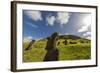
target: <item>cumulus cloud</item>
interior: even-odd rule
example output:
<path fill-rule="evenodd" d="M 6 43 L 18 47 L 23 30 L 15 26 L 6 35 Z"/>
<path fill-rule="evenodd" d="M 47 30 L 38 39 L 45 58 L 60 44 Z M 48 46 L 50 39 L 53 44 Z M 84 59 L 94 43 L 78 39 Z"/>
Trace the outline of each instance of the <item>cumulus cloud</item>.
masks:
<path fill-rule="evenodd" d="M 91 15 L 89 15 L 83 18 L 85 19 L 82 20 L 82 24 L 78 30 L 79 33 L 82 33 L 83 37 L 87 38 L 88 39 L 92 38 L 91 37 Z"/>
<path fill-rule="evenodd" d="M 85 38 L 90 39 L 91 39 L 91 36 L 88 36 Z"/>
<path fill-rule="evenodd" d="M 82 27 L 78 29 L 78 32 L 86 32 L 90 26 L 91 25 L 82 25 L 84 26 L 80 26 Z"/>
<path fill-rule="evenodd" d="M 24 42 L 29 42 L 34 38 L 31 36 L 27 36 L 29 37 L 24 37 Z"/>
<path fill-rule="evenodd" d="M 91 32 L 86 32 L 82 35 L 85 36 L 91 36 Z"/>
<path fill-rule="evenodd" d="M 50 16 L 47 16 L 46 21 L 47 21 L 49 25 L 53 26 L 54 24 L 54 22 L 56 22 L 60 24 L 62 26 L 64 25 L 62 24 L 67 24 L 69 20 L 71 13 L 65 12 L 57 12 L 57 15 L 55 16 L 51 15 L 53 16 L 48 15 Z"/>
<path fill-rule="evenodd" d="M 56 19 L 55 16 L 47 16 L 46 21 L 48 22 L 46 23 L 50 25 L 53 26 Z"/>
<path fill-rule="evenodd" d="M 83 37 L 85 37 L 87 39 L 91 39 L 91 32 L 88 31 L 88 32 L 83 33 Z"/>
<path fill-rule="evenodd" d="M 82 25 L 81 26 L 78 30 L 78 32 L 85 32 L 90 30 L 91 24 L 91 16 L 89 15 L 85 17 L 82 22 L 84 24 Z"/>
<path fill-rule="evenodd" d="M 71 14 L 67 12 L 58 12 L 57 15 L 56 20 L 57 18 L 57 22 L 61 24 L 61 25 L 69 23 L 68 22 Z"/>
<path fill-rule="evenodd" d="M 40 11 L 25 11 L 25 14 L 31 18 L 31 19 L 35 21 L 42 20 L 42 15 Z"/>

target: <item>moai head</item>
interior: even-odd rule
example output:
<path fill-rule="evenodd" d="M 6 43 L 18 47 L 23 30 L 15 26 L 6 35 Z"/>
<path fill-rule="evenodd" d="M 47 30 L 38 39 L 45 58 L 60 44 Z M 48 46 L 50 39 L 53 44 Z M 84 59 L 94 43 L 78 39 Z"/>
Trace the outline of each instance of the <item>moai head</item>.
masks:
<path fill-rule="evenodd" d="M 32 49 L 32 45 L 34 44 L 35 40 L 32 40 L 29 44 L 27 48 L 24 50 L 28 50 Z"/>
<path fill-rule="evenodd" d="M 67 39 L 66 38 L 64 42 L 63 40 L 63 44 L 66 45 L 67 45 L 68 41 L 67 43 Z"/>
<path fill-rule="evenodd" d="M 33 40 L 30 42 L 30 46 L 36 41 L 34 40 Z"/>
<path fill-rule="evenodd" d="M 56 32 L 52 34 L 51 37 L 52 40 L 57 42 L 59 38 L 59 34 Z"/>
<path fill-rule="evenodd" d="M 65 45 L 67 45 L 67 40 L 65 38 Z"/>
<path fill-rule="evenodd" d="M 60 45 L 60 41 L 56 44 L 59 45 Z"/>
<path fill-rule="evenodd" d="M 56 44 L 59 38 L 59 34 L 56 32 L 51 35 L 52 41 L 52 47 L 55 48 L 56 48 Z"/>
<path fill-rule="evenodd" d="M 51 50 L 56 48 L 56 44 L 59 38 L 59 34 L 56 32 L 52 34 L 51 37 L 47 38 L 48 41 L 47 42 L 46 48 L 44 49 L 48 50 Z"/>

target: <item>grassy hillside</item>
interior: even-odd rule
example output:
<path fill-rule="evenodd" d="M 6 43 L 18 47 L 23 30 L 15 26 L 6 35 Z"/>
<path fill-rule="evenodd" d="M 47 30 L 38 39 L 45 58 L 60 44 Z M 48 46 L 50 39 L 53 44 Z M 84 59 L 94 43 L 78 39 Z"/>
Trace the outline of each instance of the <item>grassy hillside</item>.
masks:
<path fill-rule="evenodd" d="M 59 46 L 57 42 L 57 47 L 59 51 L 59 60 L 79 60 L 90 59 L 91 57 L 91 45 L 90 40 L 85 39 L 75 36 L 71 36 L 73 35 L 68 36 L 62 35 L 64 36 L 60 36 L 59 41 L 58 41 L 59 43 L 60 41 Z M 46 45 L 47 40 L 45 38 L 44 40 L 40 40 L 35 42 L 32 46 L 32 49 L 31 50 L 27 50 L 27 52 L 25 49 L 28 45 L 30 43 L 26 42 L 28 43 L 23 43 L 23 62 L 42 62 L 46 53 L 45 47 Z M 66 45 L 62 42 L 66 41 L 64 40 L 67 39 L 67 45 Z M 73 44 L 69 42 L 75 42 Z"/>

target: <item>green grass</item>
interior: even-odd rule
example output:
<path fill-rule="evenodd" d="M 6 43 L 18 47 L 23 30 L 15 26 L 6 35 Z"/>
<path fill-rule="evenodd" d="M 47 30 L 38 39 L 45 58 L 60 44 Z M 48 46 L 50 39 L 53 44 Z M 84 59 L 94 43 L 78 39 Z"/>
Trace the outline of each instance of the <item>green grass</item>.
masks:
<path fill-rule="evenodd" d="M 24 44 L 23 48 L 24 46 L 23 52 L 24 50 L 23 54 L 23 61 L 26 62 L 35 62 L 42 61 L 46 53 L 45 48 L 44 50 L 45 45 L 43 44 L 46 44 L 46 41 L 37 41 L 39 42 L 35 42 L 32 46 L 34 47 L 30 50 L 26 51 L 24 49 L 28 46 L 28 43 L 24 43 Z"/>
<path fill-rule="evenodd" d="M 58 41 L 60 41 L 60 45 L 57 45 L 57 47 L 59 51 L 59 60 L 79 60 L 90 59 L 91 57 L 91 47 L 90 42 L 86 43 L 88 42 L 82 43 L 78 42 L 81 40 L 67 40 L 70 41 L 75 41 L 78 43 L 76 44 L 71 44 L 65 45 L 61 42 L 65 41 L 62 39 L 60 40 Z M 24 43 L 23 46 L 24 50 L 23 48 L 23 62 L 39 62 L 43 61 L 44 57 L 46 53 L 45 47 L 46 45 L 46 41 L 36 41 L 33 45 L 32 49 L 30 50 L 25 51 L 24 49 L 28 46 L 28 43 Z"/>

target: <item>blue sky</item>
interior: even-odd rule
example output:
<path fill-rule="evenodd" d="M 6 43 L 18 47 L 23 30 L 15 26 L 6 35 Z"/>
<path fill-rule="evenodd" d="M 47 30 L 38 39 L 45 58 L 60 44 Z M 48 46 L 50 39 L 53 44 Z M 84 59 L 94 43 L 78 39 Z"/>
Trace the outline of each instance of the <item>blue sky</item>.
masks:
<path fill-rule="evenodd" d="M 91 13 L 84 13 L 80 12 L 82 13 L 76 12 L 67 12 L 51 11 L 41 11 L 27 10 L 23 10 L 23 37 L 25 41 L 27 41 L 31 39 L 39 40 L 40 39 L 45 38 L 49 36 L 54 32 L 59 32 L 60 35 L 69 35 L 67 34 L 75 35 L 90 39 L 91 37 Z"/>

